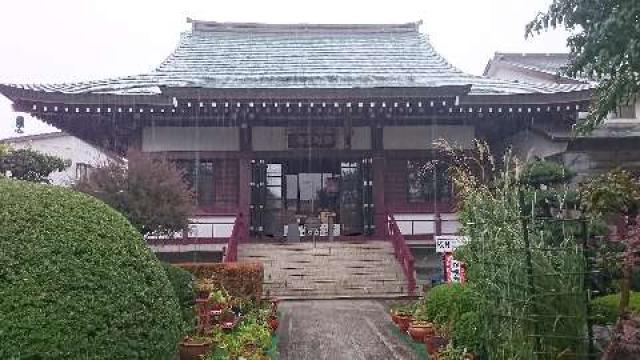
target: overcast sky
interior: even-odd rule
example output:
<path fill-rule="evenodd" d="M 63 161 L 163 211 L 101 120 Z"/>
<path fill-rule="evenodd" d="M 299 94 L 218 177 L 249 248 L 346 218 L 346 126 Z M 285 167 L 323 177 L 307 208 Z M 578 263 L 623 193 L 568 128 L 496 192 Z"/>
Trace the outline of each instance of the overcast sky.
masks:
<path fill-rule="evenodd" d="M 174 48 L 181 32 L 190 29 L 185 18 L 220 21 L 288 23 L 396 23 L 423 20 L 422 31 L 428 34 L 435 48 L 454 65 L 469 73 L 481 74 L 487 62 L 495 52 L 566 52 L 566 33 L 557 31 L 529 40 L 524 40 L 524 26 L 537 12 L 546 9 L 551 0 L 251 0 L 219 1 L 215 0 L 11 0 L 3 2 L 0 14 L 0 83 L 38 83 L 80 81 L 147 72 L 160 63 Z M 9 101 L 0 95 L 0 138 L 15 136 L 14 127 L 16 114 L 12 112 Z M 27 119 L 26 134 L 54 130 L 35 120 Z"/>

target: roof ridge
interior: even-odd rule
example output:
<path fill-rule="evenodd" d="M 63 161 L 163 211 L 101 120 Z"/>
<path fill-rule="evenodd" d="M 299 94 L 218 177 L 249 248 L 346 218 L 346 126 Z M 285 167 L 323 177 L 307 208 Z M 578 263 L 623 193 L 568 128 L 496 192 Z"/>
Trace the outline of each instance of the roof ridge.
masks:
<path fill-rule="evenodd" d="M 321 33 L 334 32 L 366 33 L 379 32 L 418 32 L 421 24 L 422 26 L 422 20 L 404 23 L 386 23 L 376 24 L 372 23 L 364 24 L 331 24 L 309 23 L 285 23 L 281 24 L 253 22 L 222 22 L 198 20 L 187 18 L 187 22 L 192 24 L 192 30 L 195 32 L 317 32 Z"/>
<path fill-rule="evenodd" d="M 495 52 L 494 56 L 507 55 L 524 56 L 522 57 L 529 56 L 568 56 L 571 54 L 568 52 Z"/>

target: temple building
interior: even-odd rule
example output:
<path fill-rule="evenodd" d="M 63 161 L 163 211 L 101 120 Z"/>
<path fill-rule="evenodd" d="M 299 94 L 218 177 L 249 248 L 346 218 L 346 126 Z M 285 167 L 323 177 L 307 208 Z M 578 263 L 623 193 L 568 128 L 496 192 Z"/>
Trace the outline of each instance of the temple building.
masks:
<path fill-rule="evenodd" d="M 154 70 L 144 74 L 103 80 L 61 84 L 1 84 L 0 92 L 12 101 L 16 111 L 28 113 L 89 143 L 123 155 L 132 148 L 172 158 L 184 168 L 196 194 L 198 209 L 193 216 L 194 225 L 188 237 L 170 240 L 181 245 L 193 243 L 225 244 L 238 217 L 245 219 L 247 225 L 240 228 L 248 242 L 291 235 L 291 225 L 300 228 L 303 236 L 316 227 L 319 238 L 372 240 L 385 238 L 392 218 L 406 239 L 432 244 L 435 235 L 456 233 L 458 224 L 453 203 L 454 190 L 442 167 L 424 165 L 438 157 L 432 142 L 441 138 L 459 147 L 471 148 L 475 138 L 488 141 L 495 149 L 504 149 L 534 127 L 567 133 L 580 114 L 588 109 L 592 85 L 578 81 L 544 82 L 508 80 L 469 75 L 455 68 L 434 50 L 427 37 L 418 30 L 421 23 L 348 25 L 226 23 L 189 20 L 193 29 L 183 33 L 175 51 Z"/>

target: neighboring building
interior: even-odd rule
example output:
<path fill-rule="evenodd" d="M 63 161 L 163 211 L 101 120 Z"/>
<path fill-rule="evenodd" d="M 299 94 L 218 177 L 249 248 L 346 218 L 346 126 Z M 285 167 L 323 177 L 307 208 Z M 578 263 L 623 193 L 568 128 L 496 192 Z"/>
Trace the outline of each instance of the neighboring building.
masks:
<path fill-rule="evenodd" d="M 586 81 L 578 80 L 564 75 L 563 72 L 569 61 L 569 54 L 565 53 L 495 53 L 494 57 L 488 62 L 483 75 L 492 78 L 513 81 L 519 81 L 533 83 L 562 84 L 573 84 L 586 83 Z"/>
<path fill-rule="evenodd" d="M 27 112 L 87 141 L 124 154 L 129 147 L 166 155 L 182 164 L 197 194 L 198 208 L 190 237 L 175 244 L 214 242 L 228 237 L 238 214 L 248 221 L 247 233 L 251 241 L 284 235 L 286 226 L 310 218 L 321 218 L 320 235 L 360 239 L 382 239 L 387 232 L 389 215 L 394 215 L 406 237 L 431 244 L 434 235 L 455 233 L 458 227 L 451 186 L 443 168 L 437 167 L 423 179 L 419 177 L 421 165 L 438 158 L 432 141 L 442 138 L 462 148 L 471 148 L 473 138 L 485 139 L 498 149 L 507 147 L 506 140 L 530 129 L 532 123 L 567 130 L 588 107 L 592 85 L 579 83 L 553 84 L 514 82 L 469 75 L 456 69 L 435 51 L 416 23 L 371 25 L 322 25 L 300 24 L 283 25 L 192 21 L 192 30 L 182 34 L 178 48 L 155 70 L 146 74 L 99 81 L 49 85 L 0 85 L 0 92 L 13 101 L 16 110 Z M 331 230 L 328 225 L 333 213 L 335 226 Z"/>
<path fill-rule="evenodd" d="M 64 171 L 52 173 L 49 177 L 52 184 L 56 185 L 69 186 L 83 177 L 88 176 L 92 168 L 104 163 L 115 159 L 115 157 L 110 155 L 96 147 L 78 138 L 63 132 L 48 133 L 8 138 L 0 140 L 0 143 L 8 144 L 11 148 L 20 149 L 29 148 L 48 155 L 57 156 L 65 160 L 71 161 L 71 165 Z"/>
<path fill-rule="evenodd" d="M 540 157 L 561 161 L 577 173 L 576 181 L 620 167 L 640 173 L 640 113 L 640 102 L 636 100 L 628 104 L 621 105 L 616 112 L 611 114 L 604 124 L 588 136 L 572 136 L 571 129 L 557 123 L 542 123 L 532 120 L 527 129 L 516 134 L 511 140 L 515 153 L 522 158 Z M 573 79 L 561 74 L 569 62 L 569 54 L 534 54 L 496 53 L 486 66 L 484 75 L 492 78 L 523 82 L 532 82 L 546 84 L 572 84 L 586 83 L 585 80 Z M 586 116 L 585 111 L 579 116 Z"/>

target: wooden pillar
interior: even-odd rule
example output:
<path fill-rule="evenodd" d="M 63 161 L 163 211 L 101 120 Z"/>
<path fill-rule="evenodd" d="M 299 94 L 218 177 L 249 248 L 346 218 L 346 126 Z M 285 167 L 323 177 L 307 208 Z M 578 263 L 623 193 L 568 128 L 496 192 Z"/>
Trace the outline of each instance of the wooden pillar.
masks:
<path fill-rule="evenodd" d="M 374 234 L 377 238 L 382 239 L 386 238 L 387 226 L 387 215 L 385 201 L 385 157 L 381 154 L 376 154 L 373 159 L 373 192 L 374 214 L 374 221 L 375 229 Z"/>
<path fill-rule="evenodd" d="M 245 121 L 241 125 L 239 133 L 240 139 L 240 156 L 238 159 L 239 172 L 238 181 L 238 210 L 244 218 L 244 221 L 246 225 L 244 228 L 246 232 L 241 238 L 247 239 L 249 235 L 249 226 L 251 219 L 250 208 L 252 188 L 251 187 L 251 161 L 253 157 L 251 136 L 252 130 Z"/>
<path fill-rule="evenodd" d="M 387 232 L 387 210 L 385 202 L 385 179 L 386 163 L 384 154 L 382 136 L 383 138 L 383 128 L 381 124 L 377 124 L 376 126 L 371 127 L 371 141 L 373 153 L 373 162 L 372 166 L 373 170 L 373 192 L 375 236 L 380 239 L 386 238 Z"/>

